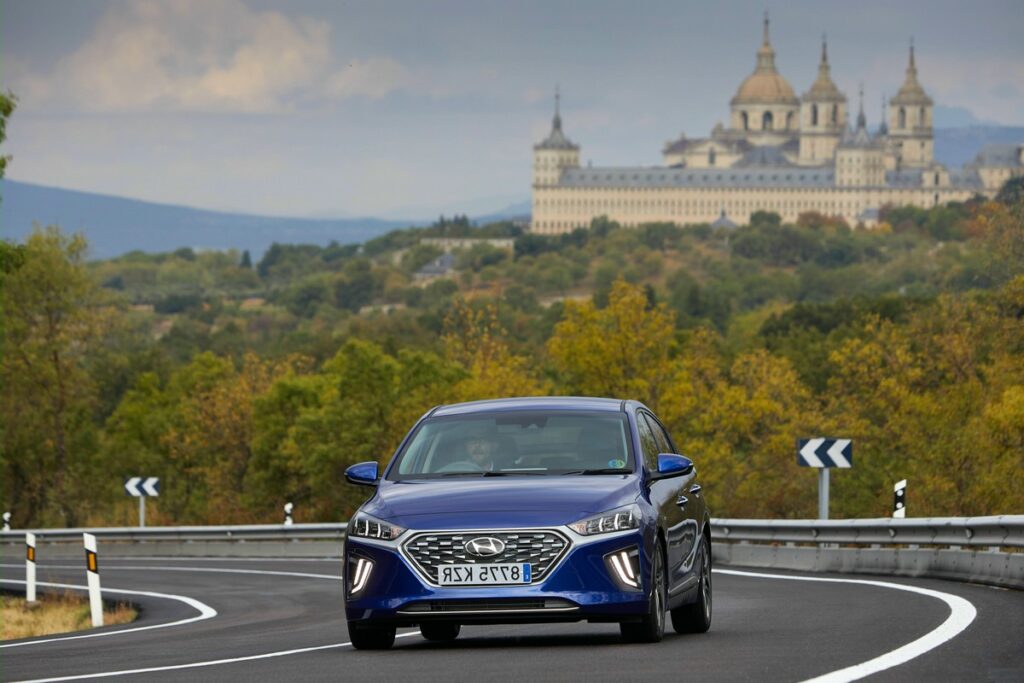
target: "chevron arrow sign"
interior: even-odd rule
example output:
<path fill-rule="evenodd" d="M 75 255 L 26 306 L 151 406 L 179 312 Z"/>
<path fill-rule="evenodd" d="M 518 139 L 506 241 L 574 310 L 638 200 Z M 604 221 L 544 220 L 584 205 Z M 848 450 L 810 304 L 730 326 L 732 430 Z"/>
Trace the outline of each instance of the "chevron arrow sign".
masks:
<path fill-rule="evenodd" d="M 852 441 L 847 439 L 813 438 L 798 440 L 797 448 L 798 452 L 798 465 L 807 467 L 820 468 L 851 468 L 853 463 L 852 452 Z"/>
<path fill-rule="evenodd" d="M 159 478 L 155 477 L 150 477 L 146 478 L 140 477 L 131 477 L 125 481 L 124 487 L 129 495 L 136 497 L 159 496 Z"/>

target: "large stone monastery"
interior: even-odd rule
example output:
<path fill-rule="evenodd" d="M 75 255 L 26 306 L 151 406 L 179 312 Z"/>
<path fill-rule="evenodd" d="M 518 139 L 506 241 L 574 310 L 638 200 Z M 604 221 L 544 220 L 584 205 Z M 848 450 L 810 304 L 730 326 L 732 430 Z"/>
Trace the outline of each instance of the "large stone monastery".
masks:
<path fill-rule="evenodd" d="M 876 131 L 868 131 L 862 100 L 854 124 L 850 124 L 847 98 L 831 79 L 826 45 L 823 41 L 817 78 L 800 98 L 776 68 L 767 15 L 754 72 L 743 81 L 730 103 L 729 127 L 716 126 L 708 138 L 680 138 L 663 148 L 663 167 L 580 167 L 579 148 L 563 131 L 557 95 L 552 130 L 534 149 L 531 231 L 546 234 L 560 233 L 587 226 L 594 217 L 605 216 L 630 227 L 649 222 L 745 224 L 756 210 L 774 211 L 790 222 L 806 211 L 842 217 L 852 226 L 873 227 L 877 222 L 878 210 L 885 205 L 929 207 L 951 201 L 963 201 L 977 194 L 993 195 L 1010 176 L 1024 174 L 1024 145 L 986 145 L 971 164 L 952 171 L 933 160 L 933 102 L 920 83 L 912 44 L 905 79 L 897 94 L 887 102 L 886 119 Z"/>

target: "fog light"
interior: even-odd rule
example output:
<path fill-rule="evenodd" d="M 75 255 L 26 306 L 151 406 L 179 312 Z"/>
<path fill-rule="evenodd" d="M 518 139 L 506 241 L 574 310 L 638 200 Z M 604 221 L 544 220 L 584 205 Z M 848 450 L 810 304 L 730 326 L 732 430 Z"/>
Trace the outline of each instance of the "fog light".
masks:
<path fill-rule="evenodd" d="M 604 555 L 603 557 L 610 574 L 619 586 L 628 590 L 641 590 L 641 584 L 639 561 L 639 549 L 635 546 Z"/>
<path fill-rule="evenodd" d="M 368 559 L 356 556 L 353 556 L 349 558 L 348 571 L 349 595 L 355 595 L 365 588 L 372 572 L 374 563 Z"/>

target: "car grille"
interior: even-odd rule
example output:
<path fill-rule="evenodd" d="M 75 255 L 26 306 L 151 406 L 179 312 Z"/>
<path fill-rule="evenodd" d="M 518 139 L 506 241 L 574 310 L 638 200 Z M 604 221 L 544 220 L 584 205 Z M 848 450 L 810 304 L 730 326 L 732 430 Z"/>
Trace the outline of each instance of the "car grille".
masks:
<path fill-rule="evenodd" d="M 408 557 L 424 577 L 432 583 L 438 583 L 437 569 L 440 565 L 461 564 L 530 563 L 532 584 L 542 580 L 558 562 L 570 546 L 568 539 L 560 533 L 552 530 L 507 530 L 502 531 L 446 532 L 431 532 L 418 534 L 409 539 L 403 546 Z M 504 550 L 496 555 L 484 558 L 469 554 L 464 545 L 474 539 L 483 537 L 497 538 L 505 544 Z"/>

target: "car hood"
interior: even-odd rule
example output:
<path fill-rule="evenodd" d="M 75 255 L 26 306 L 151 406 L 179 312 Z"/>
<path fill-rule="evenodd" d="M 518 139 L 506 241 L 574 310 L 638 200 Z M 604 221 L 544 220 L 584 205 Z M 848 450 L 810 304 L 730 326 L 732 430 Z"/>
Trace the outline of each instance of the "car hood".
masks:
<path fill-rule="evenodd" d="M 496 478 L 454 478 L 450 480 L 437 480 L 382 482 L 375 496 L 363 506 L 362 511 L 405 527 L 416 529 L 470 528 L 560 525 L 577 520 L 592 513 L 597 513 L 635 502 L 639 492 L 638 477 L 631 475 L 611 475 Z"/>

